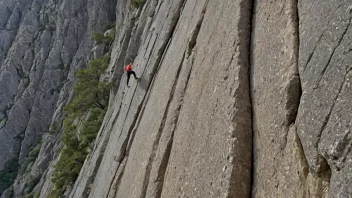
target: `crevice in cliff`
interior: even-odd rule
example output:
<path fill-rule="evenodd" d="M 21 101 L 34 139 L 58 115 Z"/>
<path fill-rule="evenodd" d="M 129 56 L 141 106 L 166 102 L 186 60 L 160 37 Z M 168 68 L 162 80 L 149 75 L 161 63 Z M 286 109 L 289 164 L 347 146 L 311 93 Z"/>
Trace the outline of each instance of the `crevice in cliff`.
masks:
<path fill-rule="evenodd" d="M 118 56 L 117 60 L 115 63 L 114 67 L 114 71 L 112 75 L 111 80 L 112 84 L 114 85 L 112 89 L 112 95 L 114 95 L 117 93 L 123 73 L 123 69 L 122 64 L 123 66 L 125 62 L 125 58 L 127 54 L 127 50 L 129 46 L 132 35 L 132 31 L 135 24 L 136 18 L 132 17 L 129 25 L 127 29 L 124 33 L 124 37 L 122 41 L 122 45 L 120 50 L 119 48 L 120 53 Z"/>
<path fill-rule="evenodd" d="M 321 137 L 326 127 L 329 122 L 331 115 L 340 96 L 347 79 L 347 77 L 352 70 L 347 70 L 343 81 L 340 86 L 336 96 L 335 97 L 327 115 L 326 115 L 319 132 L 318 136 L 318 140 L 316 144 L 315 143 L 315 147 L 317 150 L 321 141 Z M 316 162 L 318 166 L 318 170 L 317 171 L 319 175 L 319 172 L 327 172 L 324 170 L 329 170 L 331 169 L 329 165 L 326 161 L 325 157 L 319 154 Z"/>
<path fill-rule="evenodd" d="M 304 74 L 306 70 L 307 69 L 310 62 L 314 54 L 316 49 L 320 42 L 324 34 L 324 31 L 319 37 L 317 42 L 313 49 L 313 51 L 309 54 L 307 62 L 305 65 L 305 68 L 304 66 L 302 74 Z M 298 17 L 298 14 L 297 15 Z"/>
<path fill-rule="evenodd" d="M 176 130 L 180 112 L 182 108 L 183 104 L 184 95 L 187 89 L 189 80 L 192 72 L 193 60 L 195 54 L 194 49 L 196 45 L 196 41 L 203 21 L 207 5 L 208 0 L 203 7 L 202 13 L 197 23 L 193 28 L 186 49 L 179 67 L 177 73 L 173 86 L 172 91 L 170 95 L 166 110 L 163 119 L 162 124 L 159 129 L 159 141 L 161 134 L 165 128 L 165 123 L 167 120 L 168 116 L 170 116 L 169 111 L 171 106 L 173 113 L 172 117 L 169 122 L 171 121 L 173 123 L 166 123 L 171 126 L 170 136 L 168 137 L 166 145 L 161 155 L 161 159 L 159 164 L 157 164 L 156 186 L 151 189 L 155 197 L 161 197 L 163 187 L 164 183 L 165 175 L 168 165 L 173 144 L 173 140 L 174 136 Z M 147 177 L 145 188 L 143 196 L 146 196 L 147 191 L 150 178 Z M 154 149 L 153 154 L 153 158 L 149 164 L 152 165 L 158 146 L 158 144 Z M 181 79 L 180 76 L 181 73 L 186 76 Z M 153 169 L 151 166 L 149 172 Z M 178 98 L 174 98 L 175 95 Z"/>
<path fill-rule="evenodd" d="M 171 134 L 170 137 L 167 142 L 166 147 L 161 159 L 160 166 L 158 168 L 157 179 L 158 177 L 155 195 L 157 197 L 161 197 L 162 192 L 165 178 L 165 175 L 170 157 L 173 144 L 173 140 L 175 132 L 177 129 L 177 125 L 179 117 L 179 114 L 182 108 L 183 104 L 183 98 L 185 93 L 187 89 L 188 83 L 191 75 L 193 62 L 193 58 L 189 58 L 189 65 L 188 74 L 185 82 L 184 87 L 180 88 L 182 89 L 182 93 L 180 94 L 180 98 L 178 98 L 178 104 L 176 108 L 175 109 L 176 115 L 173 119 L 173 126 L 171 130 Z"/>
<path fill-rule="evenodd" d="M 289 126 L 295 123 L 302 93 L 301 81 L 300 77 L 298 64 L 299 60 L 299 48 L 300 44 L 299 33 L 299 21 L 298 4 L 298 0 L 296 0 L 291 3 L 290 7 L 291 11 L 290 22 L 288 23 L 292 26 L 293 32 L 293 54 L 295 58 L 293 60 L 294 74 L 291 76 L 286 85 L 285 94 L 285 104 L 286 116 L 284 125 Z"/>
<path fill-rule="evenodd" d="M 227 188 L 226 197 L 251 197 L 253 157 L 253 128 L 252 115 L 253 111 L 251 98 L 250 79 L 251 48 L 253 23 L 254 1 L 249 1 L 243 0 L 239 2 L 238 11 L 239 9 L 236 38 L 238 39 L 233 44 L 233 56 L 231 61 L 229 64 L 233 61 L 237 68 L 235 73 L 236 87 L 231 91 L 231 95 L 235 100 L 233 106 L 235 112 L 230 118 L 232 124 L 228 139 L 229 139 L 229 151 L 227 159 L 231 167 Z M 245 155 L 239 155 L 243 159 L 236 159 L 238 153 L 245 150 L 248 151 Z M 241 181 L 237 178 L 242 177 Z M 243 142 L 240 144 L 237 142 Z"/>
<path fill-rule="evenodd" d="M 88 197 L 93 183 L 97 173 L 100 167 L 100 165 L 104 156 L 105 151 L 108 144 L 111 133 L 107 132 L 107 137 L 105 138 L 101 148 L 99 152 L 99 155 L 96 161 L 95 162 L 94 168 L 91 175 L 88 177 L 87 182 L 82 193 L 82 197 Z M 119 109 L 115 117 L 112 122 L 111 128 L 108 130 L 111 130 L 113 126 L 114 126 L 116 122 L 121 109 L 122 103 L 120 103 Z M 101 141 L 96 141 L 99 142 Z M 103 128 L 102 130 L 104 130 Z"/>
<path fill-rule="evenodd" d="M 169 38 L 166 47 L 163 49 L 165 50 L 162 56 L 159 61 L 158 61 L 154 64 L 159 66 L 152 72 L 152 78 L 151 83 L 149 83 L 147 90 L 148 90 L 147 94 L 144 97 L 140 105 L 138 106 L 135 118 L 128 131 L 128 133 L 127 137 L 123 143 L 120 154 L 119 154 L 117 159 L 115 161 L 119 162 L 120 163 L 116 169 L 116 170 L 113 181 L 115 180 L 116 176 L 118 177 L 116 181 L 116 183 L 111 183 L 110 186 L 109 194 L 111 190 L 113 187 L 114 189 L 114 193 L 115 195 L 118 191 L 120 182 L 124 173 L 124 170 L 125 166 L 121 166 L 121 162 L 126 159 L 126 163 L 127 163 L 127 159 L 135 137 L 139 124 L 143 116 L 146 104 L 148 102 L 151 90 L 153 86 L 155 80 L 155 76 L 160 67 L 162 61 L 171 41 L 171 38 Z M 120 170 L 120 174 L 117 175 L 117 174 Z"/>
<path fill-rule="evenodd" d="M 324 66 L 323 70 L 322 70 L 318 79 L 314 87 L 313 86 L 313 90 L 317 89 L 318 88 L 321 81 L 324 75 L 326 70 L 330 64 L 331 61 L 334 56 L 335 53 L 337 48 L 338 48 L 345 37 L 345 35 L 346 35 L 349 28 L 350 27 L 352 18 L 349 18 L 348 20 L 348 24 L 345 29 L 338 41 L 338 43 L 336 45 L 333 49 L 331 55 L 330 53 L 329 59 L 328 59 L 326 64 Z"/>
<path fill-rule="evenodd" d="M 157 73 L 161 65 L 163 59 L 167 51 L 172 39 L 172 37 L 179 19 L 181 11 L 184 0 L 183 0 L 178 8 L 178 12 L 171 18 L 171 22 L 166 34 L 164 35 L 166 39 L 164 41 L 156 52 L 156 54 L 152 53 L 147 62 L 148 64 L 151 56 L 157 57 L 155 61 L 152 66 L 151 76 L 152 80 L 146 87 L 146 91 L 147 89 L 149 93 L 153 87 L 153 84 Z M 133 121 L 127 133 L 127 137 L 123 144 L 120 155 L 119 155 L 117 160 L 119 163 L 124 159 L 128 157 L 130 150 L 132 145 L 139 125 L 138 118 L 140 118 L 140 120 L 143 115 L 140 113 L 144 113 L 145 104 L 149 98 L 148 94 L 146 94 L 137 108 L 137 112 L 136 113 Z M 116 178 L 116 173 L 121 170 L 120 176 L 120 181 L 123 176 L 124 172 L 125 171 L 120 169 L 119 165 L 116 169 L 115 176 Z M 119 181 L 115 184 L 111 183 L 110 187 L 110 191 L 113 184 L 117 194 L 119 186 L 115 186 L 121 182 Z M 159 37 L 161 35 L 158 35 L 158 39 Z M 143 74 L 146 71 L 144 70 Z M 143 111 L 141 111 L 142 109 L 143 107 Z"/>
<path fill-rule="evenodd" d="M 160 140 L 161 135 L 164 128 L 168 113 L 169 113 L 170 104 L 172 103 L 176 87 L 177 83 L 185 56 L 185 54 L 184 54 L 180 65 L 177 71 L 175 79 L 173 81 L 173 85 L 169 96 L 169 100 L 165 108 L 164 114 L 155 140 L 153 146 L 153 148 L 151 156 L 149 157 L 146 174 L 144 178 L 143 188 L 142 189 L 142 193 L 140 196 L 141 198 L 146 197 L 146 194 L 150 178 L 150 175 L 152 167 L 153 162 L 157 152 Z"/>
<path fill-rule="evenodd" d="M 319 183 L 313 191 L 315 191 L 314 194 L 320 197 L 324 197 L 324 193 L 328 192 L 330 181 L 331 175 L 331 171 L 330 167 L 325 158 L 319 155 L 317 160 L 319 164 L 319 170 L 317 174 L 318 178 L 311 177 L 311 174 L 309 170 L 309 165 L 302 145 L 301 140 L 297 132 L 296 132 L 298 147 L 302 162 L 305 164 L 303 170 L 305 181 L 305 187 L 306 187 L 305 191 L 309 196 L 312 190 L 310 186 L 312 184 L 311 182 L 315 183 L 316 181 Z M 302 73 L 299 72 L 299 51 L 300 43 L 299 20 L 300 22 L 299 15 L 298 0 L 295 0 L 293 9 L 296 11 L 294 16 L 295 35 L 296 45 L 295 52 L 297 61 L 297 73 L 298 81 L 297 83 L 299 86 L 297 90 L 299 93 L 299 97 L 297 103 L 296 109 L 294 114 L 292 114 L 292 120 L 286 118 L 286 120 L 289 125 L 294 125 L 297 117 L 298 109 L 300 105 L 302 92 L 303 92 L 300 76 L 304 74 L 314 54 L 316 49 L 320 42 L 322 38 L 324 33 L 321 34 L 312 52 L 309 56 L 307 62 L 304 67 Z M 338 45 L 333 51 L 326 66 L 325 66 L 322 74 L 319 80 L 320 81 L 335 51 Z M 340 43 L 344 37 L 342 35 Z M 313 181 L 312 180 L 317 180 Z"/>
<path fill-rule="evenodd" d="M 250 177 L 251 179 L 249 189 L 249 197 L 254 197 L 253 188 L 255 184 L 255 163 L 256 159 L 255 159 L 257 155 L 255 154 L 256 150 L 255 137 L 255 114 L 253 106 L 254 104 L 254 97 L 252 93 L 254 92 L 254 87 L 252 70 L 251 69 L 253 66 L 252 53 L 253 55 L 253 40 L 255 25 L 255 7 L 257 3 L 257 1 L 255 0 L 251 0 L 250 16 L 249 39 L 249 45 L 248 49 L 249 53 L 248 58 L 248 68 L 249 90 L 249 95 L 251 107 L 251 121 L 252 139 L 252 143 L 251 141 L 252 147 Z"/>
<path fill-rule="evenodd" d="M 298 0 L 294 0 L 289 3 L 286 8 L 287 9 L 286 13 L 289 17 L 287 22 L 286 27 L 288 31 L 292 32 L 289 38 L 288 43 L 292 48 L 292 60 L 290 61 L 288 66 L 291 66 L 289 72 L 291 76 L 288 76 L 284 86 L 284 104 L 285 116 L 283 120 L 282 127 L 283 136 L 279 139 L 282 139 L 282 145 L 280 145 L 280 150 L 275 154 L 274 161 L 277 161 L 276 157 L 282 154 L 288 143 L 288 133 L 290 133 L 290 127 L 294 126 L 297 118 L 298 110 L 300 105 L 302 93 L 302 88 L 301 81 L 298 64 L 299 60 L 299 49 L 300 45 L 299 30 L 299 21 L 298 4 Z M 254 116 L 255 114 L 253 106 L 252 108 L 252 120 L 253 140 L 252 144 L 253 148 L 252 152 L 251 189 L 251 196 L 255 196 L 256 179 L 258 176 L 255 171 L 257 160 L 257 152 L 259 148 L 256 149 L 255 132 L 255 120 Z M 254 99 L 252 94 L 254 91 L 253 78 L 253 74 L 250 74 L 250 82 L 251 104 L 253 105 Z M 251 37 L 254 33 L 255 24 L 252 24 Z M 303 162 L 307 162 L 302 147 L 302 154 L 304 158 Z M 253 1 L 255 2 L 252 9 L 252 11 L 259 2 L 260 1 Z M 250 61 L 252 61 L 251 55 L 254 53 L 250 49 Z M 253 19 L 255 13 L 252 13 L 252 23 L 256 22 Z M 250 47 L 255 46 L 252 40 Z M 252 62 L 250 62 L 251 68 L 254 67 Z M 298 141 L 300 141 L 299 137 L 297 136 Z"/>

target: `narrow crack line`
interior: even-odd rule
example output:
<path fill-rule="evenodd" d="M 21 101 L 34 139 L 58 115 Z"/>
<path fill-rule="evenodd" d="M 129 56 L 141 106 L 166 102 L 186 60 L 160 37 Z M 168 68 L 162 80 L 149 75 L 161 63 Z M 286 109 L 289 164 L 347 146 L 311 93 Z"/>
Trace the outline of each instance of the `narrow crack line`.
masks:
<path fill-rule="evenodd" d="M 114 185 L 115 184 L 116 188 L 114 193 L 114 197 L 115 197 L 117 193 L 119 188 L 119 184 L 120 184 L 127 161 L 128 158 L 123 158 L 121 161 L 121 162 L 115 172 L 114 175 L 113 179 L 111 181 L 110 186 L 108 190 L 107 197 L 109 197 L 109 196 L 112 191 L 113 184 Z M 121 174 L 118 175 L 118 171 L 121 170 Z M 114 184 L 115 179 L 116 179 L 116 183 L 115 182 Z M 116 177 L 117 177 L 118 177 L 117 180 Z"/>
<path fill-rule="evenodd" d="M 195 52 L 191 53 L 196 45 L 196 41 L 200 30 L 203 23 L 204 16 L 206 13 L 206 9 L 208 4 L 208 0 L 207 0 L 203 8 L 202 13 L 193 33 L 191 37 L 187 47 L 183 58 L 180 64 L 183 64 L 185 57 L 187 62 L 189 60 L 189 70 L 186 78 L 185 83 L 180 85 L 181 92 L 180 94 L 180 98 L 178 98 L 178 104 L 175 109 L 176 114 L 173 120 L 173 126 L 171 130 L 171 136 L 167 143 L 166 148 L 161 160 L 161 166 L 158 170 L 157 177 L 158 181 L 155 195 L 157 198 L 161 197 L 165 178 L 165 174 L 167 169 L 173 144 L 174 135 L 177 129 L 177 124 L 179 119 L 179 115 L 182 109 L 184 100 L 184 95 L 188 87 L 188 85 L 192 71 Z M 179 83 L 178 81 L 176 87 Z M 187 55 L 187 58 L 184 56 Z"/>
<path fill-rule="evenodd" d="M 158 51 L 158 57 L 154 65 L 158 65 L 156 69 L 153 69 L 152 74 L 152 79 L 151 83 L 149 83 L 147 90 L 148 90 L 152 89 L 156 74 L 157 74 L 162 62 L 171 42 L 173 33 L 180 15 L 180 11 L 176 17 L 176 23 L 175 23 L 170 27 L 169 34 L 165 35 L 168 37 L 167 41 L 168 41 L 166 45 L 162 45 L 160 49 Z M 120 167 L 121 163 L 120 162 L 124 159 L 127 154 L 128 157 L 129 153 L 129 149 L 127 152 L 126 147 L 128 147 L 128 142 L 131 146 L 133 144 L 133 140 L 131 138 L 131 142 L 129 142 L 129 139 L 131 135 L 132 131 L 135 126 L 139 116 L 135 116 L 133 121 L 128 132 L 127 138 L 125 140 L 122 147 L 123 148 L 121 153 L 118 159 L 119 164 L 115 171 L 114 180 L 117 172 Z M 139 115 L 141 109 L 144 102 L 146 98 L 146 94 L 143 99 L 140 105 L 138 106 L 136 115 Z M 109 190 L 109 192 L 113 184 L 113 181 L 110 185 Z M 134 98 L 134 95 L 137 89 L 135 89 L 132 98 Z M 121 177 L 123 176 L 124 172 L 124 170 L 122 170 Z M 125 118 L 125 120 L 126 120 L 128 113 Z M 145 67 L 143 75 L 146 69 Z M 130 110 L 131 102 L 130 104 L 129 108 Z M 118 187 L 117 186 L 117 190 L 116 193 L 118 191 Z"/>
<path fill-rule="evenodd" d="M 127 138 L 125 140 L 122 147 L 123 148 L 121 153 L 118 159 L 119 164 L 120 163 L 116 169 L 113 182 L 115 180 L 116 174 L 118 170 L 120 167 L 121 163 L 126 156 L 129 156 L 129 153 L 134 140 L 135 134 L 137 132 L 138 126 L 143 115 L 141 115 L 136 117 L 130 127 Z M 152 75 L 152 79 L 150 84 L 149 84 L 147 89 L 149 93 L 145 95 L 142 101 L 140 106 L 138 107 L 136 115 L 137 115 L 141 114 L 139 113 L 143 105 L 144 105 L 144 106 L 141 113 L 144 113 L 145 106 L 146 105 L 145 101 L 149 99 L 149 95 L 153 86 L 155 79 L 156 74 L 160 67 L 165 54 L 170 44 L 171 40 L 171 38 L 170 38 L 166 47 L 163 55 L 161 59 L 159 60 L 160 62 L 157 61 L 156 64 L 158 65 L 157 69 L 155 69 Z M 124 173 L 124 166 L 123 169 L 121 173 L 121 178 L 123 177 Z M 138 124 L 135 129 L 135 127 L 137 120 L 139 120 Z M 111 188 L 113 184 L 114 183 L 111 183 L 109 190 L 109 192 Z M 118 192 L 119 186 L 117 186 L 116 192 Z M 131 133 L 133 133 L 131 138 L 130 140 Z"/>
<path fill-rule="evenodd" d="M 352 71 L 350 71 L 345 74 L 344 80 L 341 84 L 340 89 L 339 87 L 338 93 L 335 97 L 333 103 L 334 104 L 330 107 L 329 112 L 325 118 L 323 122 L 322 127 L 320 129 L 318 136 L 318 140 L 316 144 L 315 145 L 315 146 L 317 149 L 321 141 L 321 138 L 322 134 L 326 127 L 330 119 L 332 111 L 334 110 L 336 104 L 339 97 L 342 92 L 342 90 L 346 82 L 346 79 L 349 74 Z"/>
<path fill-rule="evenodd" d="M 350 137 L 351 132 L 349 131 L 350 132 L 346 134 L 346 138 L 348 142 L 348 143 L 344 149 L 344 153 L 342 157 L 341 162 L 345 162 L 347 158 L 347 157 L 350 153 L 352 149 L 352 143 L 351 139 L 347 139 L 348 137 L 349 135 Z M 341 169 L 345 167 L 345 164 L 341 164 L 339 167 L 337 164 L 337 168 L 338 167 Z"/>
<path fill-rule="evenodd" d="M 328 66 L 329 66 L 332 59 L 335 53 L 337 48 L 341 45 L 341 43 L 347 32 L 351 24 L 351 18 L 348 19 L 348 24 L 342 35 L 339 40 L 337 45 L 334 47 L 333 51 L 329 57 L 329 58 L 322 71 L 321 74 L 318 79 L 314 87 L 313 86 L 313 90 L 317 89 L 318 88 L 321 81 L 323 77 Z"/>
<path fill-rule="evenodd" d="M 170 106 L 174 99 L 174 95 L 176 87 L 182 67 L 183 62 L 185 58 L 185 52 L 184 54 L 181 61 L 181 62 L 177 71 L 175 79 L 173 81 L 173 85 L 169 96 L 169 100 L 166 106 L 162 120 L 157 134 L 156 139 L 153 145 L 153 150 L 151 155 L 148 161 L 147 169 L 146 174 L 144 180 L 142 191 L 141 198 L 146 197 L 146 194 L 149 183 L 151 171 L 152 169 L 153 163 L 159 144 L 161 136 L 162 133 L 165 126 L 165 122 L 167 118 L 169 112 Z"/>
<path fill-rule="evenodd" d="M 101 148 L 97 159 L 95 163 L 95 166 L 92 172 L 92 175 L 88 177 L 85 187 L 82 194 L 83 197 L 88 197 L 90 192 L 91 186 L 94 183 L 96 175 L 100 167 L 101 163 L 102 160 L 105 154 L 105 150 L 107 146 L 111 133 L 112 132 L 108 133 L 107 132 L 107 136 L 104 140 L 103 144 Z M 120 113 L 122 102 L 120 103 L 120 107 L 117 113 L 109 130 L 112 130 L 115 123 Z M 113 115 L 113 111 L 111 114 L 112 114 L 111 116 Z M 96 150 L 97 148 L 95 148 L 95 152 Z M 96 146 L 98 147 L 98 145 Z"/>
<path fill-rule="evenodd" d="M 307 63 L 306 63 L 302 73 L 305 73 L 306 69 L 307 69 L 312 58 L 318 45 L 319 45 L 322 38 L 325 32 L 323 32 L 318 39 L 317 43 L 316 44 L 313 49 L 313 51 L 309 54 L 308 58 Z"/>
<path fill-rule="evenodd" d="M 252 135 L 251 148 L 252 146 L 251 161 L 250 177 L 249 196 L 250 198 L 254 197 L 254 192 L 253 194 L 254 189 L 255 179 L 255 155 L 255 129 L 254 124 L 255 120 L 253 104 L 254 104 L 254 97 L 252 93 L 253 93 L 254 89 L 254 84 L 252 78 L 253 76 L 251 68 L 253 68 L 253 60 L 252 60 L 254 39 L 253 37 L 254 31 L 255 10 L 256 4 L 259 3 L 255 0 L 251 0 L 250 14 L 249 27 L 249 33 L 248 38 L 249 42 L 248 47 L 248 79 L 249 87 L 248 85 L 249 91 L 249 102 L 251 106 L 251 116 L 250 116 Z"/>
<path fill-rule="evenodd" d="M 127 160 L 129 153 L 131 147 L 135 136 L 135 134 L 139 125 L 141 118 L 144 113 L 144 109 L 145 109 L 143 106 L 141 113 L 139 113 L 139 111 L 140 107 L 138 107 L 135 119 L 131 125 L 129 130 L 128 133 L 128 134 L 121 147 L 121 152 L 117 160 L 119 164 L 116 169 L 113 179 L 110 185 L 108 195 L 110 194 L 111 190 L 118 172 L 120 168 L 122 169 L 117 182 L 116 185 L 115 195 L 118 191 L 119 185 L 122 178 L 124 172 L 125 166 L 127 162 L 123 163 L 124 160 L 128 161 Z M 149 97 L 149 93 L 147 93 L 145 97 L 144 97 L 142 101 L 141 106 L 145 105 L 145 100 L 146 96 L 148 101 Z M 135 128 L 135 124 L 136 126 L 137 128 Z M 137 124 L 135 122 L 136 120 Z M 122 168 L 121 166 L 122 164 Z"/>
<path fill-rule="evenodd" d="M 290 8 L 292 10 L 292 14 L 290 19 L 292 20 L 290 24 L 294 30 L 294 44 L 293 48 L 295 57 L 294 61 L 294 67 L 295 72 L 290 78 L 289 82 L 290 82 L 287 88 L 288 91 L 287 96 L 291 96 L 286 99 L 287 101 L 286 100 L 287 103 L 291 99 L 293 95 L 289 90 L 295 91 L 297 93 L 298 91 L 298 98 L 294 98 L 295 103 L 294 107 L 293 105 L 288 109 L 287 110 L 285 105 L 285 108 L 287 113 L 291 112 L 288 120 L 286 116 L 286 120 L 284 123 L 285 126 L 290 126 L 294 124 L 297 118 L 298 113 L 298 109 L 300 104 L 302 93 L 302 88 L 300 75 L 298 66 L 299 56 L 299 47 L 300 43 L 299 32 L 299 21 L 298 4 L 298 0 L 293 0 L 295 1 L 291 3 Z M 286 130 L 285 139 L 285 144 L 284 149 L 286 146 L 287 142 L 288 130 Z M 299 85 L 297 85 L 291 83 L 295 83 L 294 80 L 295 77 L 298 77 L 298 82 L 295 82 Z M 317 45 L 316 45 L 312 53 L 314 53 L 315 49 Z M 319 38 L 318 44 L 319 42 L 321 38 Z"/>
<path fill-rule="evenodd" d="M 243 80 L 239 80 L 239 87 L 235 89 L 235 93 L 234 98 L 243 96 L 247 97 L 246 104 L 250 105 L 253 112 L 253 107 L 251 106 L 252 100 L 251 102 L 250 76 L 251 50 L 252 37 L 254 14 L 254 1 L 243 0 L 239 2 L 239 18 L 237 26 L 237 33 L 236 37 L 239 38 L 237 48 L 238 46 L 238 50 L 234 53 L 239 53 L 236 62 L 237 66 L 239 69 L 236 75 L 240 75 L 242 73 L 246 74 L 247 78 Z M 243 161 L 242 159 L 242 163 L 236 165 L 234 160 L 230 162 L 231 166 L 230 174 L 229 183 L 227 188 L 226 197 L 234 197 L 239 195 L 251 197 L 253 174 L 252 176 L 253 168 L 253 129 L 252 112 L 248 112 L 242 107 L 240 108 L 234 108 L 240 110 L 235 117 L 239 116 L 243 116 L 249 119 L 248 131 L 250 134 L 248 137 L 248 139 L 244 138 L 246 142 L 243 144 L 250 144 L 248 149 L 250 154 L 247 161 Z M 239 170 L 236 170 L 235 166 L 239 166 L 243 167 L 248 170 L 248 174 L 243 173 L 244 177 L 242 182 L 241 180 L 241 185 L 247 187 L 238 191 L 237 192 L 238 188 L 234 186 L 239 183 L 236 177 Z M 230 146 L 230 155 L 234 155 L 234 148 Z M 239 103 L 235 102 L 233 107 L 238 107 Z M 244 164 L 250 164 L 250 168 Z M 229 137 L 233 136 L 233 132 Z M 246 92 L 242 92 L 243 89 Z"/>
<path fill-rule="evenodd" d="M 162 157 L 162 164 L 166 167 L 162 168 L 159 168 L 158 174 L 158 178 L 160 182 L 157 190 L 156 197 L 161 197 L 163 188 L 166 170 L 170 159 L 171 151 L 172 150 L 174 137 L 177 130 L 178 122 L 180 113 L 183 107 L 185 93 L 188 88 L 190 77 L 192 72 L 193 64 L 193 58 L 191 58 L 189 64 L 190 68 L 189 69 L 187 77 L 179 99 L 179 104 L 176 108 L 176 110 L 177 114 L 175 118 L 173 127 L 171 131 L 171 136 L 167 144 L 165 152 L 163 156 Z"/>

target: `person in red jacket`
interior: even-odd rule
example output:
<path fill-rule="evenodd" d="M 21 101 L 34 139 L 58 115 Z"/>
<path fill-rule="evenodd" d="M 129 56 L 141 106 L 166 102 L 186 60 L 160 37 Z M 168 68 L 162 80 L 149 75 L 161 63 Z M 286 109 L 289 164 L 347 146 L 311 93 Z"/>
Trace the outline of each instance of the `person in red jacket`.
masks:
<path fill-rule="evenodd" d="M 136 80 L 138 80 L 141 78 L 136 77 L 136 75 L 132 68 L 133 66 L 131 62 L 130 64 L 128 64 L 125 68 L 126 73 L 127 71 L 127 85 L 129 88 L 129 83 L 130 75 L 132 74 Z"/>

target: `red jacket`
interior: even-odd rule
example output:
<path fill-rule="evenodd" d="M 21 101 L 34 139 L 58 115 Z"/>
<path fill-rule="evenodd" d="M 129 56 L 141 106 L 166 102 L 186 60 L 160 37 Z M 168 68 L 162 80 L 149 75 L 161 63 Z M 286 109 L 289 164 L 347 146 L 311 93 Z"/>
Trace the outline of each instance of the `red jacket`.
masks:
<path fill-rule="evenodd" d="M 132 71 L 132 64 L 130 64 L 125 67 L 125 71 L 129 72 Z"/>

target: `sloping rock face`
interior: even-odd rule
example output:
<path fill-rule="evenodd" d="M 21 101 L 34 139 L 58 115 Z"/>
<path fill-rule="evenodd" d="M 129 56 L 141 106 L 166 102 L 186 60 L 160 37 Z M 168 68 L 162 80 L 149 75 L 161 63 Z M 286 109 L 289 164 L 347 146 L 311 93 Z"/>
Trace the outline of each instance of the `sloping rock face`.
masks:
<path fill-rule="evenodd" d="M 348 1 L 330 1 L 322 4 L 305 1 L 299 2 L 300 29 L 299 68 L 302 83 L 302 88 L 303 92 L 300 107 L 298 113 L 297 127 L 311 172 L 312 174 L 317 175 L 323 174 L 327 172 L 331 172 L 329 197 L 346 197 L 351 196 L 352 192 L 351 184 L 352 180 L 351 171 L 351 116 L 350 111 L 352 107 L 351 99 L 351 65 L 352 57 L 350 53 L 352 30 L 350 27 L 352 14 L 352 2 Z M 317 18 L 318 13 L 322 16 Z"/>
<path fill-rule="evenodd" d="M 119 36 L 119 42 L 115 46 L 115 61 L 110 66 L 113 72 L 112 79 L 119 88 L 114 89 L 110 107 L 93 152 L 88 158 L 70 197 L 289 197 L 348 197 L 351 193 L 349 171 L 350 129 L 348 113 L 351 103 L 348 99 L 349 93 L 349 29 L 352 5 L 347 1 L 316 3 L 300 0 L 254 1 L 156 1 L 149 1 L 136 12 L 131 13 L 125 1 L 118 1 L 118 11 L 123 13 L 119 28 L 127 33 Z M 126 88 L 122 68 L 133 57 L 137 73 L 142 78 L 141 82 L 132 82 L 132 88 Z"/>
<path fill-rule="evenodd" d="M 257 1 L 254 6 L 253 21 L 251 65 L 251 91 L 253 110 L 254 150 L 254 167 L 252 196 L 257 197 L 351 197 L 351 176 L 347 173 L 351 171 L 350 159 L 350 127 L 351 119 L 347 112 L 351 107 L 352 103 L 346 99 L 350 96 L 349 89 L 350 71 L 349 40 L 351 33 L 349 27 L 351 16 L 351 2 L 345 1 L 313 2 L 302 0 L 295 1 L 289 0 L 271 2 Z"/>
<path fill-rule="evenodd" d="M 247 197 L 250 193 L 251 145 L 251 108 L 250 104 L 248 72 L 250 24 L 250 4 L 246 1 L 196 1 L 147 1 L 132 31 L 128 31 L 131 24 L 123 24 L 120 28 L 128 30 L 119 43 L 131 40 L 126 52 L 117 53 L 133 54 L 133 48 L 139 47 L 135 61 L 137 75 L 141 77 L 141 82 L 133 82 L 128 90 L 123 76 L 99 136 L 95 149 L 84 165 L 81 175 L 70 197 L 174 197 L 179 195 L 195 197 L 240 196 Z M 135 39 L 141 39 L 140 46 L 135 46 Z M 135 17 L 135 15 L 126 12 L 125 17 Z M 138 36 L 139 29 L 143 29 L 143 36 Z M 122 65 L 115 65 L 115 73 Z M 128 62 L 131 55 L 126 57 L 124 63 Z"/>
<path fill-rule="evenodd" d="M 138 9 L 133 8 L 130 0 L 24 1 L 20 3 L 4 0 L 0 0 L 0 39 L 0 58 L 1 62 L 0 79 L 0 144 L 5 148 L 0 150 L 0 171 L 6 162 L 14 157 L 24 160 L 31 146 L 37 142 L 48 127 L 63 117 L 60 109 L 70 97 L 75 72 L 92 58 L 94 45 L 90 37 L 94 31 L 103 30 L 108 21 L 116 20 L 116 36 L 112 48 L 109 69 L 112 86 L 109 107 L 98 135 L 92 152 L 88 155 L 77 181 L 66 191 L 65 197 L 132 197 L 350 197 L 352 193 L 351 134 L 351 58 L 350 52 L 352 1 L 340 1 L 276 0 L 270 1 L 248 0 L 148 0 Z M 40 193 L 40 197 L 48 197 L 53 187 L 50 179 L 54 163 L 59 158 L 59 132 L 45 134 L 38 159 L 33 163 L 30 173 L 37 176 L 39 171 L 44 173 L 34 191 Z M 135 70 L 141 81 L 130 80 L 130 87 L 126 86 L 126 76 L 122 68 L 131 61 L 135 66 Z M 13 186 L 15 197 L 21 197 L 26 190 L 25 180 L 18 178 Z"/>

